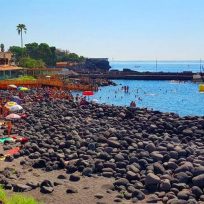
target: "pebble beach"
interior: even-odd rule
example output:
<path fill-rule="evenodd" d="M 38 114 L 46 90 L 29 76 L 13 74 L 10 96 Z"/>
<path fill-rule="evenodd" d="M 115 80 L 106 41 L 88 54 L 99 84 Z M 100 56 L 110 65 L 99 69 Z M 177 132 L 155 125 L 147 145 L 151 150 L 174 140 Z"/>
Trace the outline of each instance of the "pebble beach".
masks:
<path fill-rule="evenodd" d="M 51 195 L 55 194 L 61 188 L 60 193 L 71 203 L 76 203 L 82 193 L 80 182 L 91 183 L 90 187 L 99 181 L 108 184 L 100 188 L 97 183 L 97 192 L 89 194 L 89 188 L 86 189 L 87 194 L 80 203 L 86 203 L 87 199 L 94 198 L 88 203 L 165 203 L 169 204 L 184 203 L 204 203 L 204 159 L 203 152 L 204 146 L 203 142 L 204 132 L 204 117 L 194 116 L 181 117 L 174 113 L 164 113 L 143 108 L 133 108 L 93 103 L 81 105 L 69 99 L 53 100 L 44 97 L 39 101 L 23 102 L 23 111 L 28 117 L 14 122 L 13 134 L 28 138 L 28 142 L 21 145 L 20 152 L 8 157 L 3 163 L 0 183 L 12 191 L 21 192 L 36 195 L 47 203 L 57 203 L 57 200 L 47 202 Z M 4 164 L 16 167 L 20 173 L 24 172 L 24 180 L 19 180 L 20 176 L 16 176 L 12 178 L 12 174 Z M 9 149 L 16 145 L 11 142 L 3 143 L 3 149 Z M 32 182 L 31 172 L 36 172 L 38 179 Z M 6 131 L 1 132 L 6 135 Z"/>

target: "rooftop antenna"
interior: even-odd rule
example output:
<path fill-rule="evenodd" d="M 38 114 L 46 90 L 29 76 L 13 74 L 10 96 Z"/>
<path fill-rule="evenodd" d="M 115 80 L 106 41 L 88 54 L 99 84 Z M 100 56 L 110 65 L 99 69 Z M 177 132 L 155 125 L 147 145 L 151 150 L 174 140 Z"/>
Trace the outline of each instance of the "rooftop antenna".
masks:
<path fill-rule="evenodd" d="M 157 71 L 157 58 L 156 60 L 156 73 Z"/>
<path fill-rule="evenodd" d="M 202 60 L 200 58 L 200 75 L 203 82 L 204 82 L 204 78 L 203 75 L 204 69 L 202 64 Z"/>
<path fill-rule="evenodd" d="M 200 58 L 200 74 L 202 71 L 202 60 Z"/>

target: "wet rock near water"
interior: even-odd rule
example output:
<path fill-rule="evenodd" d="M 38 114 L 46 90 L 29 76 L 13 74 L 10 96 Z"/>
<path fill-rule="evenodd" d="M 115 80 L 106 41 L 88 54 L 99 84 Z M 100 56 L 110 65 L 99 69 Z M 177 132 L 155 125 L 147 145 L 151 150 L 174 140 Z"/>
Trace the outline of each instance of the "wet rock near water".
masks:
<path fill-rule="evenodd" d="M 193 116 L 180 117 L 176 114 L 170 113 L 164 113 L 137 108 L 133 110 L 129 108 L 95 104 L 90 104 L 86 106 L 77 106 L 75 103 L 66 101 L 59 101 L 55 102 L 49 102 L 35 103 L 31 106 L 27 104 L 24 105 L 28 117 L 23 120 L 24 124 L 17 124 L 17 128 L 20 135 L 29 138 L 29 142 L 25 144 L 19 155 L 28 157 L 27 163 L 31 164 L 33 168 L 40 168 L 46 171 L 51 171 L 61 169 L 65 169 L 68 175 L 59 175 L 58 179 L 66 179 L 69 177 L 70 181 L 79 181 L 81 176 L 90 176 L 97 175 L 115 179 L 114 185 L 114 189 L 120 192 L 126 199 L 130 199 L 135 202 L 139 200 L 143 200 L 148 193 L 152 194 L 148 202 L 152 202 L 161 201 L 167 203 L 185 203 L 188 199 L 193 203 L 203 200 L 204 194 L 203 190 L 204 186 L 204 118 Z M 41 191 L 47 193 L 51 193 L 54 187 L 47 181 L 40 185 Z M 77 192 L 77 190 L 67 189 L 67 193 Z M 121 198 L 115 198 L 115 202 L 121 202 Z M 10 161 L 14 158 L 7 158 Z"/>

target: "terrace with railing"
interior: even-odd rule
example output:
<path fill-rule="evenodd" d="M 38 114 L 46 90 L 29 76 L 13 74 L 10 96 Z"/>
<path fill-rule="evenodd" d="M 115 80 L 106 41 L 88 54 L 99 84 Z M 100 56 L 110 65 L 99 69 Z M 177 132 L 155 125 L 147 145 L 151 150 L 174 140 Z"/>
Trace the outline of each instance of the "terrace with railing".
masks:
<path fill-rule="evenodd" d="M 9 85 L 13 84 L 17 86 L 24 86 L 29 88 L 33 87 L 37 88 L 38 87 L 46 86 L 55 87 L 60 89 L 73 90 L 83 91 L 88 90 L 94 90 L 94 87 L 91 85 L 77 84 L 71 83 L 65 84 L 63 81 L 56 77 L 52 77 L 54 78 L 41 78 L 34 80 L 20 80 L 16 79 L 12 80 L 1 80 L 0 83 L 0 89 L 9 89 Z"/>

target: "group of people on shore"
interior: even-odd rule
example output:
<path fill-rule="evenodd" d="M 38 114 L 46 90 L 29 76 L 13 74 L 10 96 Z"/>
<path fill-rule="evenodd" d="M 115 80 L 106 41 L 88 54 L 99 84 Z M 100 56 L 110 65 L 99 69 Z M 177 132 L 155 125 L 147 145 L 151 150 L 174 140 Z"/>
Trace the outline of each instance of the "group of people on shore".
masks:
<path fill-rule="evenodd" d="M 33 88 L 28 91 L 23 92 L 15 89 L 5 90 L 0 90 L 0 116 L 2 117 L 6 117 L 9 113 L 9 109 L 5 106 L 7 102 L 11 101 L 15 102 L 20 105 L 24 103 L 32 103 L 45 101 L 50 100 L 48 101 L 65 100 L 72 101 L 77 103 L 80 105 L 84 105 L 88 104 L 88 101 L 87 101 L 85 96 L 81 96 L 78 94 L 74 97 L 69 90 L 52 88 L 48 87 L 42 87 L 40 88 Z"/>
<path fill-rule="evenodd" d="M 69 100 L 73 100 L 73 96 L 72 95 L 69 91 L 65 90 L 60 90 L 52 88 L 48 88 L 46 87 L 44 88 L 34 88 L 28 91 L 29 92 L 24 92 L 17 90 L 11 89 L 13 90 L 0 90 L 0 117 L 3 118 L 4 118 L 11 113 L 8 107 L 6 106 L 7 102 L 11 102 L 9 101 L 15 102 L 19 105 L 21 105 L 23 103 L 29 103 L 38 102 L 46 100 L 48 100 L 52 101 L 60 99 L 60 100 L 65 99 Z"/>
<path fill-rule="evenodd" d="M 17 100 L 18 102 L 18 104 L 29 102 L 33 102 L 45 100 L 53 100 L 62 99 L 73 100 L 73 97 L 69 90 L 62 90 L 54 88 L 45 87 L 43 88 L 33 88 L 27 92 L 24 92 L 16 90 L 1 90 L 0 92 L 1 96 L 0 99 L 0 103 L 2 106 L 6 104 L 9 101 L 13 101 Z"/>
<path fill-rule="evenodd" d="M 80 96 L 79 94 L 75 94 L 77 95 L 74 97 L 74 100 L 77 104 L 82 105 L 87 105 L 89 103 L 86 98 L 86 96 Z"/>
<path fill-rule="evenodd" d="M 74 98 L 70 92 L 71 91 L 65 90 L 61 90 L 54 88 L 44 87 L 40 87 L 42 88 L 33 88 L 28 91 L 23 92 L 16 89 L 2 90 L 0 90 L 0 115 L 1 123 L 0 128 L 5 128 L 6 127 L 8 132 L 8 136 L 10 136 L 13 126 L 13 122 L 11 120 L 7 120 L 6 117 L 11 113 L 10 109 L 7 105 L 7 103 L 11 102 L 11 103 L 15 102 L 17 105 L 40 102 L 47 101 L 52 101 L 61 100 L 66 99 L 64 100 L 74 101 Z M 22 118 L 26 115 L 23 110 L 19 112 L 16 113 Z"/>
<path fill-rule="evenodd" d="M 28 91 L 23 92 L 15 89 L 5 90 L 0 90 L 0 114 L 1 118 L 6 117 L 9 113 L 9 109 L 6 108 L 5 105 L 8 101 L 14 101 L 18 103 L 19 105 L 23 103 L 30 103 L 44 101 L 48 100 L 50 101 L 61 100 L 65 99 L 66 100 L 75 102 L 79 105 L 85 105 L 89 104 L 89 102 L 85 96 L 78 94 L 77 93 L 74 97 L 72 94 L 69 90 L 59 89 L 47 87 L 42 87 L 38 88 L 33 88 Z M 129 91 L 129 86 L 123 86 L 122 89 L 126 93 L 130 92 Z M 130 103 L 130 107 L 135 108 L 137 105 L 135 101 L 131 101 Z M 15 99 L 12 98 L 16 97 L 15 98 Z"/>
<path fill-rule="evenodd" d="M 79 94 L 76 94 L 74 97 L 72 94 L 69 90 L 60 89 L 45 87 L 42 87 L 38 88 L 33 88 L 28 91 L 20 91 L 16 89 L 2 90 L 0 90 L 0 119 L 4 119 L 11 113 L 9 109 L 5 106 L 7 102 L 12 101 L 13 101 L 20 105 L 22 104 L 39 102 L 48 101 L 66 100 L 71 101 L 76 103 L 80 106 L 83 105 L 87 105 L 89 104 L 89 100 L 87 100 L 87 97 Z M 129 91 L 129 86 L 125 86 L 121 88 L 126 93 L 130 92 Z M 8 130 L 9 134 L 10 134 L 12 127 L 12 123 L 8 121 Z M 132 108 L 136 108 L 136 105 L 137 106 L 135 101 L 131 101 L 130 106 Z M 25 113 L 21 112 L 17 114 L 21 115 L 20 116 L 24 114 Z"/>

